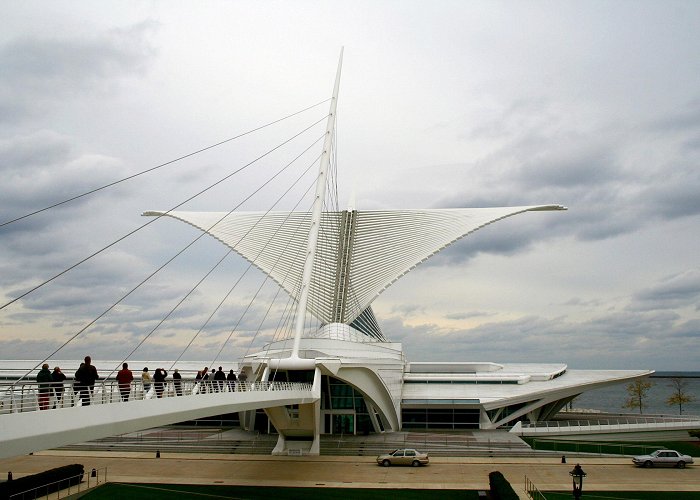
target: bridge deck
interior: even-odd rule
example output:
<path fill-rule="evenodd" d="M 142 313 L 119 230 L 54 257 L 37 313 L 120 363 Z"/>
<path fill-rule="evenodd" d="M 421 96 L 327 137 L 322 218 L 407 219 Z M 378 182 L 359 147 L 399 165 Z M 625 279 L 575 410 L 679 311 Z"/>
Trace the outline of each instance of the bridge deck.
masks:
<path fill-rule="evenodd" d="M 4 458 L 79 442 L 215 415 L 276 406 L 311 403 L 320 397 L 314 395 L 311 384 L 287 383 L 265 383 L 257 382 L 237 386 L 243 390 L 231 391 L 223 385 L 220 392 L 199 393 L 196 389 L 177 397 L 171 394 L 160 398 L 152 398 L 152 393 L 140 394 L 141 399 L 132 399 L 126 402 L 112 396 L 110 387 L 104 383 L 95 393 L 89 406 L 67 406 L 45 411 L 29 411 L 38 407 L 27 404 L 15 407 L 15 411 L 0 415 L 0 458 Z M 9 403 L 6 396 L 3 407 L 7 410 Z M 24 402 L 32 400 L 26 393 Z"/>

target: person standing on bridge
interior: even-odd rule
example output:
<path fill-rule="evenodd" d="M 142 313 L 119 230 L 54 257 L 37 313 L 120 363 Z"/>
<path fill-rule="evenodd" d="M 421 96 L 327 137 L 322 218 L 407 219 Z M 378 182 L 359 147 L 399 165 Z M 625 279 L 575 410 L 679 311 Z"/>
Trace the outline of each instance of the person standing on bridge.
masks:
<path fill-rule="evenodd" d="M 173 383 L 175 391 L 176 396 L 182 396 L 182 384 L 181 379 L 182 379 L 181 375 L 178 370 L 179 369 L 175 369 L 173 375 Z"/>
<path fill-rule="evenodd" d="M 77 406 L 78 397 L 82 391 L 82 384 L 79 377 L 80 370 L 84 367 L 84 363 L 80 363 L 79 369 L 75 372 L 73 382 L 73 402 L 71 406 Z"/>
<path fill-rule="evenodd" d="M 200 387 L 200 393 L 206 393 L 208 392 L 209 380 L 208 367 L 204 367 L 202 371 L 202 375 Z"/>
<path fill-rule="evenodd" d="M 80 398 L 83 406 L 90 405 L 91 398 L 94 390 L 95 381 L 99 379 L 96 367 L 91 364 L 91 357 L 87 355 L 84 359 L 84 364 L 80 367 L 76 373 L 76 378 L 79 382 L 80 386 Z"/>
<path fill-rule="evenodd" d="M 167 376 L 167 372 L 162 368 L 157 368 L 154 374 L 153 378 L 154 382 L 154 386 L 157 398 L 162 398 L 165 383 L 165 379 Z"/>
<path fill-rule="evenodd" d="M 144 367 L 144 368 L 141 375 L 143 388 L 143 399 L 147 399 L 146 398 L 147 393 L 150 391 L 151 383 L 151 377 L 150 375 L 147 367 Z"/>
<path fill-rule="evenodd" d="M 214 384 L 216 392 L 222 392 L 225 384 L 226 379 L 226 375 L 223 371 L 221 365 L 217 371 L 214 375 Z"/>
<path fill-rule="evenodd" d="M 52 381 L 51 373 L 49 369 L 49 365 L 44 363 L 41 370 L 37 375 L 36 379 L 38 386 L 38 404 L 40 410 L 47 410 L 49 407 L 49 401 Z"/>
<path fill-rule="evenodd" d="M 55 408 L 61 406 L 61 403 L 64 392 L 64 387 L 63 383 L 66 379 L 66 376 L 61 371 L 60 367 L 56 366 L 53 371 L 51 375 L 52 379 L 52 384 L 55 395 L 55 398 L 53 407 Z"/>
<path fill-rule="evenodd" d="M 226 378 L 227 378 L 227 382 L 230 393 L 235 391 L 236 378 L 237 379 L 236 375 L 233 370 L 234 369 L 231 369 L 228 374 Z"/>
<path fill-rule="evenodd" d="M 116 379 L 118 383 L 120 393 L 122 401 L 127 402 L 129 398 L 131 389 L 131 384 L 134 379 L 132 371 L 128 369 L 128 363 L 124 362 L 122 369 L 117 374 Z"/>

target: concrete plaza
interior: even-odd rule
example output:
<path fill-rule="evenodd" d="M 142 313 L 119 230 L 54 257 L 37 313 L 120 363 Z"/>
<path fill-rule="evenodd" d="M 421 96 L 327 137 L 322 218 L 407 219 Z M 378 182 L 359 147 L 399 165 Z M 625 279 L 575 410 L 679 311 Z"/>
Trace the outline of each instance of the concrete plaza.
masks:
<path fill-rule="evenodd" d="M 500 457 L 496 458 L 476 457 L 433 457 L 428 467 L 381 467 L 376 465 L 373 457 L 339 456 L 297 457 L 279 457 L 255 455 L 243 455 L 163 453 L 157 459 L 154 453 L 136 452 L 97 452 L 52 450 L 0 461 L 0 473 L 4 476 L 11 470 L 15 478 L 72 463 L 82 463 L 86 470 L 107 468 L 107 481 L 179 484 L 268 485 L 266 486 L 437 489 L 488 490 L 488 473 L 497 469 L 504 474 L 522 498 L 526 498 L 524 491 L 524 479 L 526 475 L 540 490 L 570 490 L 571 485 L 568 473 L 575 463 L 580 463 L 588 475 L 584 485 L 584 491 L 700 491 L 700 465 L 690 466 L 685 469 L 646 469 L 633 467 L 629 458 L 569 457 L 565 465 L 556 457 Z"/>

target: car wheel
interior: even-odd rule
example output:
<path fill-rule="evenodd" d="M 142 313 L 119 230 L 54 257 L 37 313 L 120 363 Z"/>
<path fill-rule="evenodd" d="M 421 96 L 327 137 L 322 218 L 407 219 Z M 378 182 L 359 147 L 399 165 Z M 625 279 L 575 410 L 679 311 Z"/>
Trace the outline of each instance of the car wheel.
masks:
<path fill-rule="evenodd" d="M 385 459 L 384 461 L 383 459 L 382 465 L 385 467 L 389 467 L 391 465 L 389 460 Z"/>
<path fill-rule="evenodd" d="M 647 461 L 644 463 L 644 467 L 653 467 L 653 462 L 649 461 Z"/>
<path fill-rule="evenodd" d="M 420 464 L 421 463 L 417 460 L 415 460 L 412 462 L 412 466 L 414 467 L 418 467 Z"/>
<path fill-rule="evenodd" d="M 686 465 L 684 461 L 680 461 L 677 463 L 677 467 L 683 469 L 681 468 L 685 468 L 685 464 Z"/>

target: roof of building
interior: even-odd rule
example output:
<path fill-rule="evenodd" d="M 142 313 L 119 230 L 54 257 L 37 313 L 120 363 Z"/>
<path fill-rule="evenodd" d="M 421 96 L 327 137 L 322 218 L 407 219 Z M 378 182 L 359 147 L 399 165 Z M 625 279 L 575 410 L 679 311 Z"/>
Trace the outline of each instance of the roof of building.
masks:
<path fill-rule="evenodd" d="M 373 300 L 397 280 L 425 260 L 466 235 L 498 220 L 529 211 L 565 210 L 561 205 L 535 205 L 511 207 L 440 209 L 344 211 L 326 212 L 322 214 L 318 248 L 310 285 L 309 311 L 325 323 L 351 323 L 368 309 Z M 143 215 L 158 216 L 166 215 L 188 223 L 214 236 L 266 273 L 291 295 L 296 296 L 300 287 L 312 214 L 305 212 L 221 212 L 148 211 Z M 373 335 L 375 323 L 359 330 L 382 339 L 379 335 Z"/>

